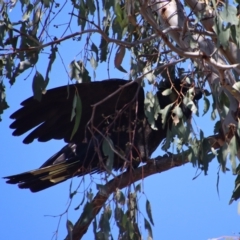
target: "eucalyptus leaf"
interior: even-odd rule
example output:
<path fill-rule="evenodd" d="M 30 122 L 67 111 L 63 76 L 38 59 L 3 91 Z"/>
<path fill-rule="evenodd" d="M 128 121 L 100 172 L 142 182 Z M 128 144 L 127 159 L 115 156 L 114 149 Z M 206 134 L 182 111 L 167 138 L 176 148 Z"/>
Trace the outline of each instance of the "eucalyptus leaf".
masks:
<path fill-rule="evenodd" d="M 162 92 L 163 97 L 164 96 L 167 96 L 171 94 L 172 93 L 172 89 L 170 88 L 165 90 Z"/>
<path fill-rule="evenodd" d="M 208 98 L 204 97 L 203 101 L 204 99 L 204 105 L 203 112 L 202 116 L 204 116 L 208 111 L 210 107 L 210 100 L 209 102 Z"/>
<path fill-rule="evenodd" d="M 151 205 L 149 201 L 150 200 L 146 200 L 146 211 L 149 219 L 152 225 L 154 225 L 152 215 Z"/>
<path fill-rule="evenodd" d="M 73 104 L 71 117 L 71 121 L 72 121 L 74 116 L 75 118 L 75 120 L 73 130 L 71 134 L 70 140 L 71 139 L 72 139 L 76 133 L 78 129 L 80 123 L 82 112 L 82 102 L 80 97 L 78 93 L 76 92 L 73 100 Z"/>
<path fill-rule="evenodd" d="M 36 73 L 33 79 L 32 86 L 34 97 L 36 100 L 41 101 L 42 97 L 42 93 L 45 92 L 46 84 L 42 75 L 37 70 Z"/>
<path fill-rule="evenodd" d="M 114 154 L 113 150 L 114 146 L 113 147 L 113 142 L 110 137 L 105 137 L 102 144 L 102 149 L 103 153 L 107 158 L 106 164 L 106 168 L 110 174 L 111 170 L 112 171 L 114 159 Z"/>

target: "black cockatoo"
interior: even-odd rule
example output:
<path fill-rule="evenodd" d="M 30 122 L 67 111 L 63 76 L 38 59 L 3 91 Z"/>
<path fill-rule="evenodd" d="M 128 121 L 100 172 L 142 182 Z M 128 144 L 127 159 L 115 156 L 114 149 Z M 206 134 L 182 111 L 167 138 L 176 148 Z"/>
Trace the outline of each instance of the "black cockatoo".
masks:
<path fill-rule="evenodd" d="M 23 142 L 27 144 L 36 139 L 41 142 L 45 142 L 54 139 L 64 139 L 68 144 L 50 158 L 38 169 L 15 175 L 5 177 L 10 184 L 17 184 L 21 188 L 28 188 L 33 192 L 40 191 L 64 181 L 74 176 L 82 176 L 89 173 L 96 173 L 114 170 L 126 170 L 138 167 L 141 162 L 145 162 L 151 155 L 166 136 L 168 128 L 171 128 L 172 122 L 171 111 L 167 117 L 167 123 L 163 126 L 160 113 L 155 122 L 156 128 L 152 129 L 145 114 L 144 101 L 144 90 L 138 83 L 117 79 L 109 79 L 109 80 L 71 85 L 52 89 L 43 94 L 40 102 L 31 97 L 21 103 L 23 107 L 10 116 L 15 121 L 9 126 L 14 130 L 13 135 L 18 136 L 30 131 Z M 156 94 L 161 110 L 173 102 L 175 105 L 179 104 L 186 119 L 190 118 L 192 113 L 183 103 L 183 96 L 191 86 L 177 79 L 172 82 L 166 80 L 158 89 Z M 195 88 L 194 101 L 200 99 L 202 95 L 199 88 Z M 163 97 L 162 92 L 170 87 L 174 93 Z M 73 135 L 73 129 L 77 130 Z M 106 149 L 108 149 L 108 156 Z"/>

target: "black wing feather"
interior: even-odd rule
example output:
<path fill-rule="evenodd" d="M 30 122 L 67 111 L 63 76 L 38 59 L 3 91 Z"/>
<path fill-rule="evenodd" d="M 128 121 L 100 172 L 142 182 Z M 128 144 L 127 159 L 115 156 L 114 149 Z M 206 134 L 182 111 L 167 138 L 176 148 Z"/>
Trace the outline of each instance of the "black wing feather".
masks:
<path fill-rule="evenodd" d="M 121 86 L 129 82 L 128 81 L 117 79 L 112 79 L 99 82 L 95 82 L 71 85 L 52 89 L 42 96 L 41 102 L 39 102 L 32 97 L 22 102 L 23 107 L 11 115 L 11 118 L 15 120 L 10 126 L 10 128 L 15 129 L 13 133 L 14 136 L 19 136 L 34 128 L 36 128 L 22 141 L 25 143 L 30 143 L 36 139 L 43 142 L 53 139 L 63 139 L 67 142 L 73 142 L 77 143 L 83 141 L 86 126 L 91 117 L 92 111 L 92 105 L 102 100 L 118 89 Z M 121 109 L 123 106 L 131 101 L 135 95 L 138 88 L 138 83 L 133 83 L 106 101 L 101 105 L 97 107 L 94 119 L 94 123 L 98 124 L 103 121 L 102 114 L 106 115 L 113 114 L 116 109 Z M 70 122 L 74 93 L 77 91 L 82 101 L 82 112 L 81 123 L 75 136 L 71 140 L 71 135 L 74 125 L 74 119 Z"/>

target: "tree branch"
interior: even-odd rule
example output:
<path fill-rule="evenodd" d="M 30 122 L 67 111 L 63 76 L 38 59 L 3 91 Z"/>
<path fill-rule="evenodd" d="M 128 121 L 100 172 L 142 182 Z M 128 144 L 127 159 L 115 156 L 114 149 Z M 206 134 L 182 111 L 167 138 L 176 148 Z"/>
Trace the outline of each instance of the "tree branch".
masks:
<path fill-rule="evenodd" d="M 125 172 L 108 182 L 104 187 L 104 191 L 98 191 L 98 192 L 90 204 L 90 214 L 88 209 L 84 209 L 81 215 L 75 224 L 71 233 L 71 237 L 68 235 L 64 240 L 77 240 L 81 239 L 88 229 L 92 221 L 99 212 L 111 194 L 115 192 L 117 188 L 118 189 L 122 189 L 128 186 L 133 183 L 146 178 L 157 173 L 159 173 L 170 170 L 172 168 L 181 166 L 189 162 L 187 157 L 189 152 L 188 150 L 183 153 L 177 155 L 167 156 L 159 156 L 155 159 L 151 159 L 143 166 L 141 166 L 134 170 Z M 214 135 L 207 138 L 211 146 L 215 149 L 221 147 L 224 143 L 220 134 L 218 135 Z"/>
<path fill-rule="evenodd" d="M 162 173 L 160 172 L 166 171 L 172 168 L 177 167 L 189 162 L 186 158 L 184 161 L 181 157 L 172 156 L 174 157 L 162 157 L 160 156 L 155 159 L 150 161 L 145 165 L 138 168 L 133 171 L 129 172 L 129 171 L 123 173 L 117 177 L 108 182 L 104 187 L 105 190 L 103 194 L 101 191 L 98 192 L 90 204 L 91 204 L 92 214 L 88 214 L 87 217 L 84 210 L 77 222 L 75 224 L 72 233 L 72 239 L 75 240 L 81 239 L 84 234 L 86 233 L 88 228 L 92 221 L 99 212 L 110 195 L 115 192 L 117 188 L 120 189 L 124 188 L 135 182 L 157 173 Z M 71 240 L 68 236 L 64 240 Z"/>

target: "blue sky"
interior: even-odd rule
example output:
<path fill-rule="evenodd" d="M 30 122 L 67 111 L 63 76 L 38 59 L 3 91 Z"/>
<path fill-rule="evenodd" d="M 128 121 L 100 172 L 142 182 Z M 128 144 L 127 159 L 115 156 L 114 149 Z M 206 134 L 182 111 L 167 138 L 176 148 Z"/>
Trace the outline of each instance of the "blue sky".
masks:
<path fill-rule="evenodd" d="M 145 205 L 146 198 L 151 202 L 154 222 L 153 235 L 155 239 L 187 239 L 202 240 L 225 236 L 237 236 L 240 231 L 239 224 L 240 217 L 237 213 L 237 201 L 229 206 L 228 204 L 234 185 L 234 178 L 230 171 L 226 174 L 220 173 L 220 182 L 219 186 L 220 196 L 218 196 L 216 188 L 218 167 L 216 158 L 210 165 L 208 176 L 200 175 L 195 181 L 191 180 L 195 175 L 196 170 L 189 164 L 147 178 L 142 182 L 144 194 L 140 194 L 139 206 L 143 209 L 143 214 L 146 218 Z M 38 193 L 32 193 L 27 190 L 21 190 L 16 186 L 6 184 L 4 180 L 0 180 L 0 187 L 2 194 L 0 201 L 0 222 L 2 239 L 33 239 L 38 240 L 52 239 L 59 222 L 59 217 L 54 217 L 64 212 L 68 204 L 69 188 L 69 181 Z M 1 177 L 38 168 L 41 164 L 64 145 L 64 141 L 52 141 L 45 143 L 34 142 L 28 145 L 22 143 L 24 136 L 18 137 L 13 137 L 9 126 L 12 121 L 8 117 L 20 107 L 20 103 L 32 94 L 31 84 L 35 69 L 28 79 L 24 80 L 29 74 L 22 74 L 12 88 L 6 81 L 7 93 L 7 98 L 10 108 L 2 115 L 3 120 L 0 124 L 0 146 L 1 151 L 0 172 Z M 70 40 L 58 46 L 66 68 L 73 59 L 82 59 L 78 53 L 83 49 L 84 39 L 81 43 Z M 67 218 L 74 222 L 78 219 L 82 209 L 75 212 L 74 208 L 82 201 L 82 194 L 78 193 L 74 198 L 68 214 L 63 216 L 59 226 L 58 239 L 62 239 L 67 235 L 66 222 Z M 51 80 L 49 84 L 48 89 L 68 83 L 68 77 L 62 62 L 58 57 L 50 76 Z M 208 113 L 204 118 L 193 117 L 196 122 L 195 127 L 203 129 L 205 136 L 212 134 L 213 124 Z M 36 69 L 44 74 L 47 66 L 48 55 L 43 53 L 41 61 L 37 64 Z M 103 64 L 97 68 L 97 80 L 107 79 L 107 65 Z M 110 69 L 111 77 L 127 78 L 127 75 L 115 70 L 112 63 Z M 93 239 L 92 225 L 83 239 Z M 123 66 L 128 72 L 130 59 L 126 58 Z M 142 219 L 140 226 L 146 240 L 147 233 L 144 229 L 144 223 Z M 78 183 L 80 179 L 75 177 L 74 184 Z M 90 182 L 90 178 L 86 176 L 86 183 Z M 155 155 L 163 154 L 158 150 Z M 93 176 L 99 179 L 100 175 Z M 91 74 L 94 73 L 89 66 Z M 94 183 L 91 188 L 95 188 Z M 112 233 L 117 233 L 115 229 Z M 200 107 L 200 116 L 202 111 Z"/>

